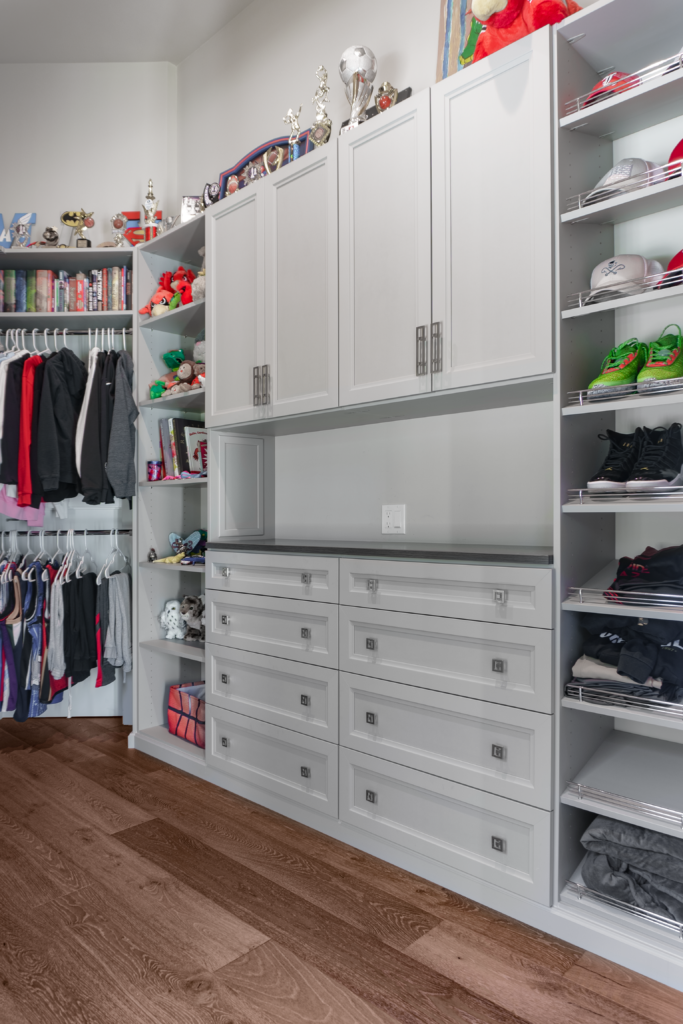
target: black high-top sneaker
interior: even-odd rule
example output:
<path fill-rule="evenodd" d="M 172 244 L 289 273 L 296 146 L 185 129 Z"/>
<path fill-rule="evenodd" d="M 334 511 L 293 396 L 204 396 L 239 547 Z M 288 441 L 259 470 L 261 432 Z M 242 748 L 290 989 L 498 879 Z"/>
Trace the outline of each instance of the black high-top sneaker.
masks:
<path fill-rule="evenodd" d="M 683 482 L 679 479 L 683 468 L 683 444 L 681 438 L 681 423 L 674 423 L 669 428 L 661 427 L 646 430 L 646 437 L 633 471 L 629 477 L 626 486 L 627 491 L 638 492 L 679 485 Z"/>
<path fill-rule="evenodd" d="M 643 428 L 637 428 L 633 434 L 621 434 L 608 429 L 605 435 L 598 435 L 601 440 L 609 440 L 610 446 L 607 456 L 599 472 L 588 481 L 588 489 L 592 491 L 625 490 L 627 481 L 632 475 L 635 466 L 638 460 L 645 435 Z"/>

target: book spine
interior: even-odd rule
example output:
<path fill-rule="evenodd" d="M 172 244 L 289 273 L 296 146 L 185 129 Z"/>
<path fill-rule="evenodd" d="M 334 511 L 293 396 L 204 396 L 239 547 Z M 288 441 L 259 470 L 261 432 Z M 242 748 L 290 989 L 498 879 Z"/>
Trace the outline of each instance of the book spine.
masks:
<path fill-rule="evenodd" d="M 168 420 L 162 417 L 159 422 L 160 433 L 161 451 L 164 467 L 164 477 L 171 477 L 174 475 L 169 432 Z"/>
<path fill-rule="evenodd" d="M 118 311 L 120 308 L 120 272 L 119 268 L 113 268 L 112 275 L 112 309 Z"/>
<path fill-rule="evenodd" d="M 0 269 L 0 312 L 4 312 L 4 269 Z"/>
<path fill-rule="evenodd" d="M 47 271 L 42 269 L 36 270 L 36 301 L 35 299 L 36 312 L 47 312 L 47 290 L 48 286 Z"/>
<path fill-rule="evenodd" d="M 55 312 L 54 297 L 54 287 L 55 275 L 52 270 L 48 270 L 47 273 L 48 284 L 47 295 L 47 312 Z"/>
<path fill-rule="evenodd" d="M 106 310 L 112 310 L 112 268 L 108 268 L 104 270 L 106 289 L 105 287 L 106 303 Z"/>
<path fill-rule="evenodd" d="M 181 471 L 178 450 L 175 433 L 175 425 L 174 420 L 172 417 L 168 419 L 168 425 L 170 440 L 170 446 L 173 469 L 173 474 L 175 477 L 179 477 Z"/>
<path fill-rule="evenodd" d="M 96 307 L 97 311 L 103 311 L 104 308 L 103 303 L 103 272 L 101 269 L 96 271 L 96 281 L 97 301 L 97 305 Z"/>
<path fill-rule="evenodd" d="M 175 437 L 180 471 L 189 471 L 190 468 L 185 431 L 185 423 L 181 420 L 174 420 L 175 430 Z"/>
<path fill-rule="evenodd" d="M 36 312 L 36 278 L 37 274 L 36 270 L 28 270 L 27 273 L 26 298 L 26 312 Z"/>
<path fill-rule="evenodd" d="M 16 273 L 14 269 L 7 269 L 5 272 L 5 297 L 4 308 L 6 312 L 16 312 L 15 304 Z"/>
<path fill-rule="evenodd" d="M 81 278 L 76 280 L 76 311 L 81 312 L 85 311 L 85 287 L 86 283 L 84 279 Z"/>
<path fill-rule="evenodd" d="M 125 300 L 124 310 L 132 310 L 132 275 L 129 270 L 125 268 L 126 277 Z"/>
<path fill-rule="evenodd" d="M 77 310 L 78 307 L 77 302 L 77 281 L 75 277 L 71 277 L 68 282 L 69 291 L 68 304 L 68 311 L 72 312 Z"/>
<path fill-rule="evenodd" d="M 26 312 L 26 292 L 27 290 L 26 269 L 21 269 L 16 271 L 15 298 L 15 308 L 16 312 Z"/>

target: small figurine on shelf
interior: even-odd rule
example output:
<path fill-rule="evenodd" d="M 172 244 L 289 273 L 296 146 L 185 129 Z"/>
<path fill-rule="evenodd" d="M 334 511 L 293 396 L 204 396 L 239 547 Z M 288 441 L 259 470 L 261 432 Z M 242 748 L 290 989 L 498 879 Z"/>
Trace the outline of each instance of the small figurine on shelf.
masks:
<path fill-rule="evenodd" d="M 186 630 L 186 625 L 180 611 L 181 606 L 181 602 L 175 599 L 167 601 L 159 617 L 162 628 L 166 630 L 166 634 L 165 638 L 168 640 L 177 639 L 181 640 L 185 638 Z"/>
<path fill-rule="evenodd" d="M 183 600 L 180 606 L 180 613 L 184 621 L 187 628 L 185 639 L 191 641 L 197 641 L 204 642 L 205 638 L 205 595 L 186 595 Z"/>
<path fill-rule="evenodd" d="M 149 562 L 153 562 L 157 560 L 157 554 L 155 548 L 151 547 L 148 553 L 147 560 Z"/>

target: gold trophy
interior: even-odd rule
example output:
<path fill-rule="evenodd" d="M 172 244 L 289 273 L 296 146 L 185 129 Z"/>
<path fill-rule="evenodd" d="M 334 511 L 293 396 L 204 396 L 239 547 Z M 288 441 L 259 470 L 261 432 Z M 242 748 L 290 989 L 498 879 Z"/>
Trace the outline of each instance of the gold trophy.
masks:
<path fill-rule="evenodd" d="M 77 235 L 76 244 L 76 248 L 90 248 L 93 242 L 84 235 L 85 230 L 91 229 L 95 223 L 93 216 L 93 212 L 87 212 L 82 207 L 80 211 L 66 211 L 60 218 L 62 223 L 66 226 L 72 228 L 72 233 L 75 229 Z"/>
<path fill-rule="evenodd" d="M 331 134 L 332 123 L 325 112 L 330 90 L 327 81 L 327 71 L 321 64 L 316 71 L 316 75 L 319 81 L 318 87 L 312 100 L 316 108 L 315 122 L 309 133 L 309 140 L 317 147 L 321 146 L 328 142 Z"/>

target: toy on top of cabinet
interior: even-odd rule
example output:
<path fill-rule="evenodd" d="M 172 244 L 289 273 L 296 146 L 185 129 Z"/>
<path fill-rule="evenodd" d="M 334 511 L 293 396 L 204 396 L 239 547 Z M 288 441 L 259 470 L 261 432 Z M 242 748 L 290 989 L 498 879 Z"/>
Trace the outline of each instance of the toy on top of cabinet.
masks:
<path fill-rule="evenodd" d="M 544 26 L 558 23 L 582 8 L 572 0 L 510 0 L 472 0 L 472 13 L 474 18 L 484 26 L 478 37 L 474 54 L 473 63 L 478 61 Z"/>

